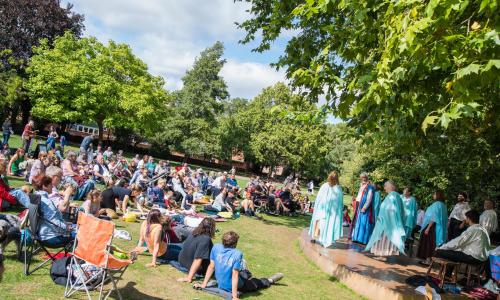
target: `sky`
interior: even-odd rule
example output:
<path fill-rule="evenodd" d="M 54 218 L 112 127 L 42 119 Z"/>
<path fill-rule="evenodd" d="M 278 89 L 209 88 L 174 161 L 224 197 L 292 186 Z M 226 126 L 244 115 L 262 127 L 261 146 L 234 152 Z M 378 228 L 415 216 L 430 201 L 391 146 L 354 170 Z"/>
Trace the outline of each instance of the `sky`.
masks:
<path fill-rule="evenodd" d="M 129 44 L 137 56 L 147 63 L 152 74 L 164 77 L 167 89 L 174 90 L 182 88 L 182 77 L 193 64 L 196 57 L 204 49 L 219 41 L 223 42 L 225 49 L 224 57 L 227 61 L 221 73 L 227 84 L 231 97 L 242 97 L 250 99 L 257 95 L 262 89 L 279 81 L 285 81 L 284 71 L 278 72 L 268 65 L 276 60 L 285 47 L 285 40 L 278 40 L 269 52 L 261 53 L 253 53 L 251 45 L 242 45 L 237 42 L 244 37 L 244 31 L 237 28 L 235 24 L 249 18 L 249 14 L 246 10 L 249 4 L 230 0 L 176 0 L 69 0 L 74 6 L 73 11 L 85 15 L 85 36 L 95 36 L 103 43 L 111 39 L 117 42 Z M 64 0 L 61 5 L 65 6 L 68 0 Z"/>

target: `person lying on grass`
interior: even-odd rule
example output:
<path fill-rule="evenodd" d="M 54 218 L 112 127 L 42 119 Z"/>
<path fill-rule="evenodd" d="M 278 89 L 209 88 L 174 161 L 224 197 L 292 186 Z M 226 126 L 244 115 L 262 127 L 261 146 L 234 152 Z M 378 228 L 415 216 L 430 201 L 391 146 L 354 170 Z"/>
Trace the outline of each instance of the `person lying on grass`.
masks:
<path fill-rule="evenodd" d="M 134 250 L 134 252 L 141 253 L 148 251 L 152 254 L 152 261 L 145 266 L 148 267 L 155 267 L 159 264 L 169 263 L 169 261 L 178 259 L 179 253 L 182 248 L 182 244 L 169 243 L 170 239 L 165 229 L 170 229 L 172 219 L 168 216 L 163 216 L 158 209 L 152 209 L 148 214 L 147 219 L 141 225 L 140 234 L 140 238 L 137 246 Z"/>
<path fill-rule="evenodd" d="M 217 281 L 217 287 L 221 290 L 232 293 L 232 299 L 235 300 L 239 299 L 239 293 L 252 292 L 268 287 L 283 278 L 283 273 L 277 273 L 269 278 L 264 278 L 258 279 L 253 277 L 246 267 L 243 259 L 243 255 L 236 247 L 239 239 L 239 235 L 233 231 L 228 231 L 222 237 L 222 244 L 216 244 L 212 249 L 210 256 L 210 262 L 204 280 L 202 284 L 197 283 L 192 286 L 196 289 L 202 289 L 206 288 L 210 279 L 214 273 Z"/>

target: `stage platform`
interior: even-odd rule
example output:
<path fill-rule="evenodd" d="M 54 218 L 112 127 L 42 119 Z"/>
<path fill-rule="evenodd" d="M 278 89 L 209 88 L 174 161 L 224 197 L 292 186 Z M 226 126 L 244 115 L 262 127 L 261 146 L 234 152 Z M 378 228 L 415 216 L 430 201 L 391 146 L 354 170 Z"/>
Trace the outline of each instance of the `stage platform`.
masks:
<path fill-rule="evenodd" d="M 317 244 L 312 244 L 306 230 L 303 230 L 300 239 L 300 246 L 306 256 L 325 272 L 335 277 L 341 282 L 357 293 L 362 295 L 369 299 L 381 300 L 402 299 L 406 300 L 417 299 L 427 299 L 422 295 L 417 293 L 412 286 L 405 284 L 405 280 L 412 275 L 425 275 L 427 270 L 425 266 L 419 265 L 417 259 L 404 256 L 394 256 L 385 258 L 375 257 L 368 253 L 363 252 L 364 246 L 349 242 L 347 239 L 342 239 L 327 249 Z M 464 296 L 445 295 L 443 294 L 441 299 L 471 299 Z"/>

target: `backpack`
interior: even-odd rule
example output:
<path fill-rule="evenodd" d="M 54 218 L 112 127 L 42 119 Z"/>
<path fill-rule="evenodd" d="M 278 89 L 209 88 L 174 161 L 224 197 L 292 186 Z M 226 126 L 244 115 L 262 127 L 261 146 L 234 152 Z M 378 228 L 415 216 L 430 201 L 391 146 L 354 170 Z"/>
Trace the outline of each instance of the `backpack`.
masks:
<path fill-rule="evenodd" d="M 70 262 L 71 257 L 63 257 L 54 261 L 53 262 L 50 271 L 50 276 L 54 282 L 55 283 L 59 285 L 66 286 L 68 275 L 68 266 Z"/>

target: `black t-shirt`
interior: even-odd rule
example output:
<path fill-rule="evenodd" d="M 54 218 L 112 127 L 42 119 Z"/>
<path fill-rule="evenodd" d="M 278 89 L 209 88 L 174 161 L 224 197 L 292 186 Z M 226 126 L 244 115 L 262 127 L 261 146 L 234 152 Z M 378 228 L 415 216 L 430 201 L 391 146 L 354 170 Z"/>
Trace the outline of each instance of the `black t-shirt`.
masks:
<path fill-rule="evenodd" d="M 130 196 L 131 194 L 131 190 L 123 187 L 115 186 L 111 189 L 113 189 L 114 197 L 119 198 L 120 201 L 124 201 L 123 200 L 126 195 Z"/>
<path fill-rule="evenodd" d="M 202 234 L 204 235 L 193 236 L 192 234 L 183 242 L 183 247 L 179 255 L 179 262 L 181 265 L 189 270 L 194 260 L 195 259 L 199 258 L 203 259 L 201 268 L 196 272 L 199 274 L 205 274 L 207 268 L 210 262 L 210 253 L 213 246 L 212 240 L 209 236 Z"/>
<path fill-rule="evenodd" d="M 114 193 L 112 188 L 108 188 L 101 193 L 102 197 L 101 208 L 106 208 L 114 210 L 116 209 L 115 198 Z"/>

